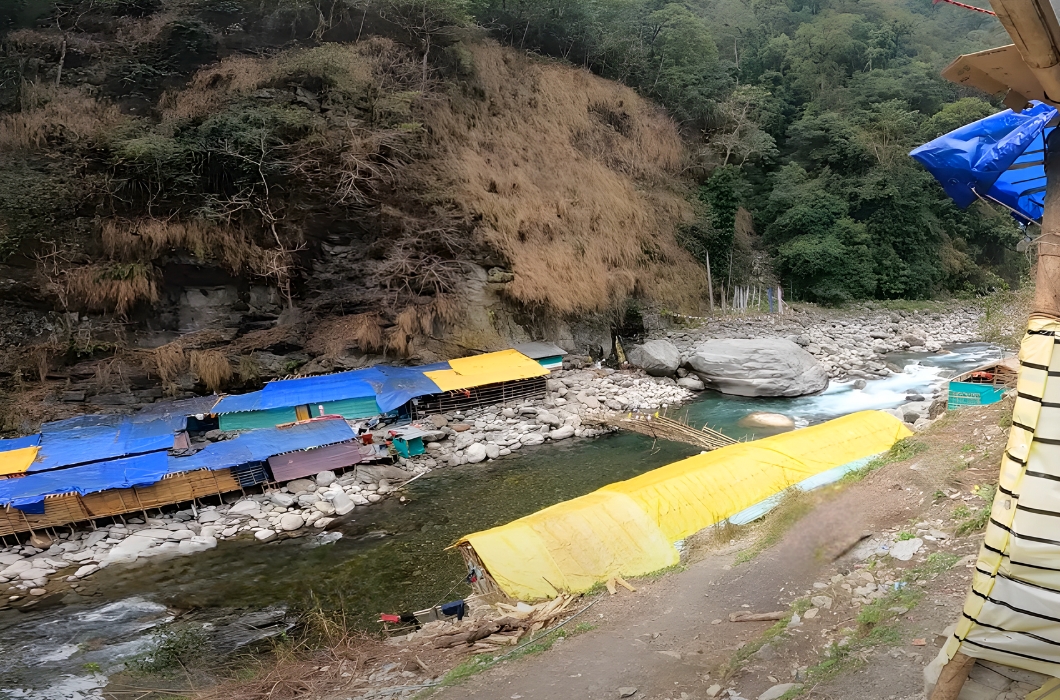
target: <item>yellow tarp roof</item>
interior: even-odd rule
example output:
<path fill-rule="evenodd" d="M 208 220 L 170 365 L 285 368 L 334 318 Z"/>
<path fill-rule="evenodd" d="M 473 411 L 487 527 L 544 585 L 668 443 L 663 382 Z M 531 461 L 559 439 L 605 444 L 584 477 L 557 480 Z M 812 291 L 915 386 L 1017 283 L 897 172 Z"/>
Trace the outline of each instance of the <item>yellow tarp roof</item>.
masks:
<path fill-rule="evenodd" d="M 497 528 L 464 537 L 501 588 L 513 598 L 530 599 L 554 596 L 558 591 L 583 591 L 615 575 L 632 576 L 649 573 L 676 564 L 680 558 L 672 543 L 726 519 L 816 475 L 883 452 L 911 433 L 899 420 L 884 412 L 864 411 L 807 428 L 747 443 L 740 443 L 692 457 L 543 510 Z"/>
<path fill-rule="evenodd" d="M 0 452 L 0 476 L 24 473 L 36 458 L 39 449 L 38 445 L 9 451 Z"/>
<path fill-rule="evenodd" d="M 451 360 L 449 364 L 452 369 L 424 372 L 426 376 L 436 383 L 442 391 L 449 391 L 472 388 L 490 384 L 548 375 L 550 371 L 533 360 L 513 349 L 470 357 Z"/>

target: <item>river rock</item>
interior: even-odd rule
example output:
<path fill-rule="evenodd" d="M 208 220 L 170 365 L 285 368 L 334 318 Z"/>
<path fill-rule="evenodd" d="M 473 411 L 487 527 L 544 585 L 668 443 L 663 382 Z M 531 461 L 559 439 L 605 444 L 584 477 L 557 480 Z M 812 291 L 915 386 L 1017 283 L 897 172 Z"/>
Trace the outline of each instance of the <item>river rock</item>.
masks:
<path fill-rule="evenodd" d="M 315 475 L 316 486 L 325 487 L 329 486 L 336 481 L 337 478 L 334 472 L 329 470 L 325 470 Z"/>
<path fill-rule="evenodd" d="M 177 544 L 177 552 L 182 555 L 189 555 L 208 550 L 217 546 L 217 539 L 213 537 L 197 536 L 182 541 Z"/>
<path fill-rule="evenodd" d="M 334 514 L 340 516 L 345 515 L 354 510 L 355 505 L 351 498 L 341 491 L 336 493 L 331 502 L 334 507 Z"/>
<path fill-rule="evenodd" d="M 500 456 L 501 448 L 497 445 L 493 443 L 489 443 L 485 445 L 486 455 L 488 459 L 495 459 Z"/>
<path fill-rule="evenodd" d="M 699 344 L 688 360 L 688 364 L 708 387 L 726 394 L 745 396 L 780 396 L 791 397 L 817 393 L 828 386 L 828 373 L 811 354 L 790 340 L 770 338 L 750 339 L 710 340 Z"/>
<path fill-rule="evenodd" d="M 576 429 L 570 425 L 565 425 L 550 432 L 549 436 L 551 440 L 555 441 L 567 439 L 573 437 Z"/>
<path fill-rule="evenodd" d="M 224 515 L 215 510 L 210 510 L 201 512 L 196 520 L 201 524 L 206 524 L 215 522 L 223 519 Z"/>
<path fill-rule="evenodd" d="M 376 483 L 382 479 L 387 479 L 391 481 L 406 481 L 412 478 L 414 474 L 408 471 L 389 465 L 380 465 L 358 465 L 356 472 L 356 478 L 359 483 L 363 484 Z"/>
<path fill-rule="evenodd" d="M 334 506 L 330 503 L 326 501 L 319 501 L 313 504 L 313 508 L 319 512 L 324 515 L 332 515 L 336 512 Z"/>
<path fill-rule="evenodd" d="M 680 363 L 680 352 L 674 344 L 667 340 L 650 340 L 643 344 L 635 346 L 627 353 L 627 358 L 630 364 L 642 368 L 648 375 L 661 377 L 674 375 Z"/>
<path fill-rule="evenodd" d="M 777 700 L 791 690 L 797 686 L 793 683 L 782 683 L 773 686 L 760 695 L 758 696 L 758 700 Z"/>
<path fill-rule="evenodd" d="M 287 531 L 294 531 L 304 526 L 305 522 L 302 516 L 294 513 L 287 513 L 280 517 L 279 524 L 280 529 Z"/>
<path fill-rule="evenodd" d="M 315 483 L 307 479 L 297 479 L 287 483 L 286 485 L 289 492 L 293 494 L 296 494 L 300 492 L 308 492 L 315 491 Z"/>
<path fill-rule="evenodd" d="M 256 501 L 250 499 L 246 499 L 238 502 L 232 506 L 228 512 L 229 515 L 248 515 L 252 513 L 257 513 L 260 509 L 260 504 Z"/>
<path fill-rule="evenodd" d="M 286 508 L 291 507 L 295 502 L 296 500 L 291 494 L 275 491 L 268 494 L 269 500 L 274 504 Z"/>
<path fill-rule="evenodd" d="M 156 539 L 149 537 L 130 537 L 116 545 L 109 550 L 104 558 L 102 563 L 106 564 L 121 563 L 130 563 L 136 560 L 143 552 L 156 543 Z"/>
<path fill-rule="evenodd" d="M 540 433 L 535 432 L 533 433 L 528 433 L 521 436 L 519 440 L 521 444 L 529 446 L 542 444 L 546 438 Z"/>
<path fill-rule="evenodd" d="M 702 391 L 706 388 L 704 382 L 697 377 L 693 376 L 687 376 L 678 379 L 676 383 L 680 386 L 693 391 Z"/>
<path fill-rule="evenodd" d="M 170 540 L 175 541 L 179 541 L 187 539 L 190 539 L 196 535 L 192 530 L 182 530 L 172 531 L 169 537 Z"/>
<path fill-rule="evenodd" d="M 49 548 L 53 543 L 53 539 L 48 534 L 39 532 L 32 534 L 28 542 L 30 546 L 43 550 Z"/>
<path fill-rule="evenodd" d="M 262 542 L 266 542 L 271 540 L 276 537 L 276 532 L 270 529 L 263 529 L 255 532 L 254 535 L 256 539 Z"/>
<path fill-rule="evenodd" d="M 17 576 L 24 571 L 30 570 L 33 566 L 31 561 L 23 559 L 12 564 L 0 572 L 0 577 L 11 579 Z"/>
<path fill-rule="evenodd" d="M 756 411 L 745 416 L 738 421 L 739 427 L 758 427 L 774 429 L 793 429 L 795 424 L 793 419 L 782 414 Z"/>
<path fill-rule="evenodd" d="M 100 569 L 99 565 L 92 564 L 84 565 L 80 567 L 74 572 L 73 576 L 79 579 L 91 575 Z"/>
<path fill-rule="evenodd" d="M 469 463 L 478 463 L 487 459 L 486 446 L 476 442 L 467 448 L 465 455 Z"/>
<path fill-rule="evenodd" d="M 907 540 L 899 541 L 892 545 L 889 551 L 890 556 L 895 559 L 902 561 L 908 561 L 921 549 L 924 541 L 920 538 L 913 538 Z"/>

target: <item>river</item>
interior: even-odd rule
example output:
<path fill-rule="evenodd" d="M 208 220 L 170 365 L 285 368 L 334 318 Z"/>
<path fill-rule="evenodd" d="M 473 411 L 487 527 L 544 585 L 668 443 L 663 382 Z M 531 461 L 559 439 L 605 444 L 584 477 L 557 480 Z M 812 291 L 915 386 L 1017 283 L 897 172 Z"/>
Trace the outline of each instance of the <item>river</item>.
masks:
<path fill-rule="evenodd" d="M 573 440 L 524 450 L 495 462 L 442 469 L 409 486 L 404 504 L 393 498 L 361 511 L 337 532 L 270 543 L 223 541 L 213 551 L 165 561 L 141 560 L 133 565 L 108 567 L 84 582 L 83 594 L 54 595 L 26 612 L 0 610 L 0 698 L 28 700 L 79 700 L 96 696 L 111 671 L 149 646 L 154 628 L 182 612 L 211 623 L 217 631 L 224 626 L 226 639 L 248 639 L 266 632 L 269 625 L 248 623 L 250 612 L 320 604 L 326 608 L 342 606 L 369 630 L 380 612 L 406 612 L 461 597 L 469 592 L 460 555 L 446 548 L 462 535 L 497 525 L 691 455 L 695 448 L 624 433 L 591 440 Z M 998 356 L 998 349 L 983 343 L 954 347 L 949 355 L 892 354 L 888 360 L 905 366 L 905 370 L 856 390 L 850 383 L 834 383 L 820 395 L 791 399 L 746 399 L 708 395 L 682 409 L 694 422 L 706 422 L 737 438 L 750 437 L 736 422 L 750 411 L 776 411 L 792 416 L 800 427 L 862 409 L 896 407 L 909 392 L 929 392 L 943 378 Z"/>

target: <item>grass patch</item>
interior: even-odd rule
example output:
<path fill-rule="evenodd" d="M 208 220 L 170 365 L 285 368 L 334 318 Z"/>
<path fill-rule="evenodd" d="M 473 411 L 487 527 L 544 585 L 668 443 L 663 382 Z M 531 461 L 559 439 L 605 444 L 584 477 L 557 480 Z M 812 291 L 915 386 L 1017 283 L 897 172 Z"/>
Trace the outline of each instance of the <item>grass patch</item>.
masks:
<path fill-rule="evenodd" d="M 166 626 L 156 631 L 153 648 L 131 659 L 127 664 L 127 668 L 135 674 L 168 676 L 178 669 L 186 669 L 189 664 L 206 656 L 208 649 L 206 635 L 198 628 L 177 628 Z"/>
<path fill-rule="evenodd" d="M 984 500 L 984 505 L 974 510 L 962 505 L 954 509 L 954 518 L 959 521 L 955 533 L 960 536 L 983 530 L 989 521 L 993 501 L 997 486 L 988 485 L 980 487 L 976 487 L 979 497 Z"/>
<path fill-rule="evenodd" d="M 874 471 L 888 464 L 909 459 L 928 450 L 928 445 L 912 437 L 908 437 L 898 441 L 886 452 L 873 459 L 863 466 L 847 473 L 843 476 L 839 483 L 844 484 L 855 483 L 862 480 Z"/>
<path fill-rule="evenodd" d="M 812 499 L 796 488 L 791 488 L 785 492 L 779 504 L 773 511 L 766 515 L 760 535 L 750 547 L 738 553 L 735 559 L 736 565 L 751 561 L 759 554 L 778 542 L 785 533 L 800 519 L 813 509 Z"/>
<path fill-rule="evenodd" d="M 898 589 L 889 591 L 885 596 L 861 608 L 856 616 L 857 628 L 845 630 L 847 637 L 840 643 L 833 643 L 826 649 L 822 660 L 807 670 L 806 678 L 807 682 L 789 690 L 778 700 L 795 700 L 816 685 L 827 681 L 861 662 L 861 656 L 858 652 L 877 646 L 893 646 L 902 643 L 902 636 L 896 620 L 903 614 L 901 610 L 912 610 L 923 598 L 923 592 L 912 587 L 913 583 L 950 569 L 960 558 L 956 555 L 942 552 L 930 555 L 924 563 L 908 571 L 901 581 L 902 585 Z"/>
<path fill-rule="evenodd" d="M 721 671 L 720 675 L 723 680 L 729 679 L 741 668 L 743 664 L 769 642 L 776 638 L 785 632 L 787 626 L 791 619 L 792 613 L 788 613 L 785 617 L 779 620 L 756 639 L 748 642 L 736 650 L 729 662 Z"/>

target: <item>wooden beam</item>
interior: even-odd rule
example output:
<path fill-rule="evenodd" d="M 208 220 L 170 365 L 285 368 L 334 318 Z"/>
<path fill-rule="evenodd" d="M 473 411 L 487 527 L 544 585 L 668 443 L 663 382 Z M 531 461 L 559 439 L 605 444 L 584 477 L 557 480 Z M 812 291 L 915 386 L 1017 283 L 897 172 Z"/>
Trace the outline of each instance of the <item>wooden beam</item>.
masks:
<path fill-rule="evenodd" d="M 1048 139 L 1045 169 L 1047 179 L 1045 203 L 1043 216 L 1036 276 L 1036 287 L 1032 315 L 1054 319 L 1060 319 L 1060 129 L 1053 129 Z"/>
<path fill-rule="evenodd" d="M 976 660 L 958 651 L 943 668 L 938 681 L 931 695 L 929 700 L 956 700 L 960 693 Z"/>

